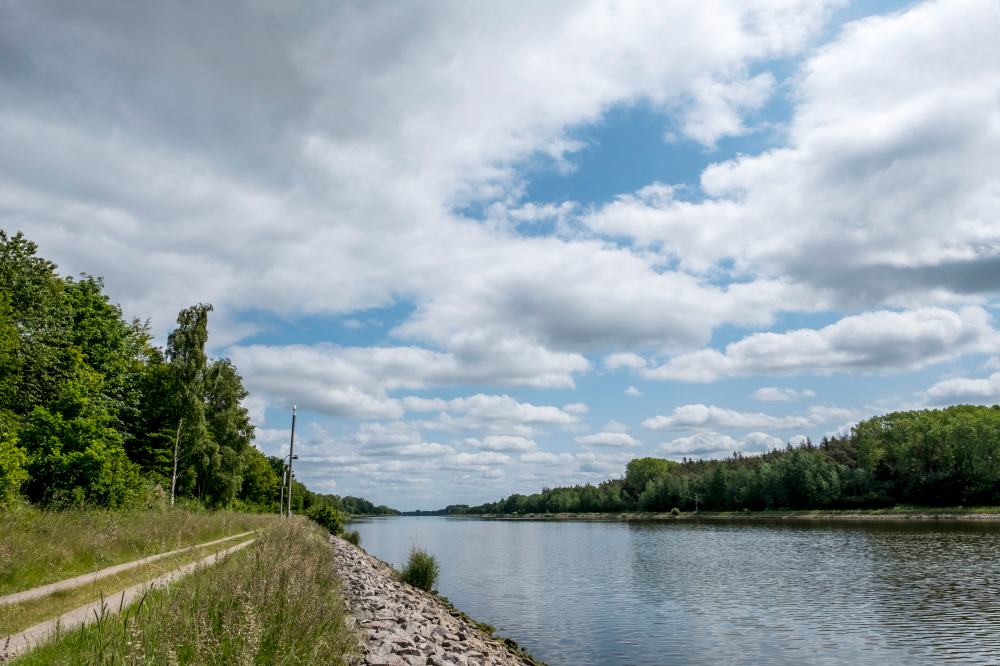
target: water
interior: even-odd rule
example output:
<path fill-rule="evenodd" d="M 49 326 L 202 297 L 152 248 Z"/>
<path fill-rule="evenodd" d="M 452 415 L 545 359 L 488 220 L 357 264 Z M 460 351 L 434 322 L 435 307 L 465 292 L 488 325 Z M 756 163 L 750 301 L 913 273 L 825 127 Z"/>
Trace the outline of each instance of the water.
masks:
<path fill-rule="evenodd" d="M 1000 525 L 979 523 L 749 523 L 745 522 L 657 523 L 521 522 L 429 517 L 373 518 L 355 523 L 367 551 L 397 566 L 404 562 L 412 543 L 435 553 L 442 567 L 438 590 L 474 618 L 489 623 L 549 664 L 829 664 L 1000 663 Z"/>

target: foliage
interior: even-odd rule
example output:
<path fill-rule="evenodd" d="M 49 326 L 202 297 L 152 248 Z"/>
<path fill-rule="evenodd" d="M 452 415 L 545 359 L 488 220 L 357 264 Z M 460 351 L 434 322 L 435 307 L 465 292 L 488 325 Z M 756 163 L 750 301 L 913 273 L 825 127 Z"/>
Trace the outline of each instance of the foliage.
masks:
<path fill-rule="evenodd" d="M 205 353 L 211 304 L 198 304 L 181 310 L 164 350 L 152 346 L 148 324 L 124 320 L 121 309 L 110 301 L 101 278 L 84 275 L 77 279 L 60 276 L 54 263 L 37 256 L 37 246 L 19 233 L 11 236 L 0 229 L 0 504 L 8 503 L 21 494 L 34 503 L 52 507 L 81 506 L 109 507 L 138 506 L 170 490 L 175 442 L 179 442 L 177 501 L 215 508 L 238 507 L 247 510 L 276 511 L 281 488 L 282 460 L 272 461 L 253 446 L 254 429 L 243 403 L 248 395 L 239 372 L 228 359 L 211 359 Z M 392 512 L 361 499 L 312 494 L 296 480 L 293 495 L 298 511 L 322 503 L 350 513 Z"/>
<path fill-rule="evenodd" d="M 350 531 L 346 531 L 343 535 L 344 539 L 350 543 L 356 546 L 360 546 L 361 536 L 359 530 L 352 530 Z"/>
<path fill-rule="evenodd" d="M 24 468 L 27 461 L 27 456 L 21 448 L 15 435 L 4 428 L 2 419 L 0 419 L 0 508 L 15 501 L 22 485 L 28 478 L 28 473 Z"/>
<path fill-rule="evenodd" d="M 624 479 L 591 485 L 546 489 L 531 495 L 511 495 L 505 499 L 474 507 L 459 505 L 447 508 L 444 513 L 495 514 L 536 513 L 694 510 L 736 510 L 854 508 L 879 508 L 902 503 L 927 506 L 990 505 L 1000 503 L 1000 406 L 956 406 L 945 409 L 889 413 L 860 422 L 847 437 L 824 438 L 818 446 L 809 442 L 754 456 L 735 455 L 727 460 L 686 460 L 678 462 L 643 457 L 629 462 Z"/>
<path fill-rule="evenodd" d="M 338 510 L 327 504 L 318 504 L 309 508 L 306 514 L 309 518 L 330 531 L 333 535 L 339 535 L 343 532 L 343 528 L 345 521 L 345 516 Z"/>
<path fill-rule="evenodd" d="M 408 560 L 405 566 L 400 572 L 400 580 L 425 591 L 432 591 L 436 585 L 440 571 L 436 558 L 425 550 L 413 547 L 410 552 Z"/>

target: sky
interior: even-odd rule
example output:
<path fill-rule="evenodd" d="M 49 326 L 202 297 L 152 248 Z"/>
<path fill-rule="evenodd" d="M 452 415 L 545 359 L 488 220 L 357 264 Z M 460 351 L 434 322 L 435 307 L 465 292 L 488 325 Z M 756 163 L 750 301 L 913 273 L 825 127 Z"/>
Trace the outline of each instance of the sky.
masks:
<path fill-rule="evenodd" d="M 1000 400 L 1000 2 L 981 0 L 906 3 L 781 0 L 670 2 L 269 2 L 161 3 L 6 0 L 0 4 L 0 229 L 24 232 L 66 274 L 98 274 L 127 316 L 148 319 L 161 345 L 182 306 L 211 302 L 210 354 L 232 358 L 245 380 L 259 448 L 270 456 L 287 453 L 291 406 L 298 405 L 296 474 L 314 491 L 358 495 L 405 510 L 478 503 L 553 486 L 618 478 L 634 456 L 720 458 L 849 431 L 856 421 L 888 411 Z"/>

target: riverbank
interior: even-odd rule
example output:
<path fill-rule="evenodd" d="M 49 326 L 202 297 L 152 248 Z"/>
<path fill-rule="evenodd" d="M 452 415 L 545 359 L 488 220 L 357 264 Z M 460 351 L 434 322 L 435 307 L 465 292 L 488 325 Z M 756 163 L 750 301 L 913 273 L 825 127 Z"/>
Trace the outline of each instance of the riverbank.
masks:
<path fill-rule="evenodd" d="M 536 666 L 540 663 L 518 649 L 513 641 L 499 639 L 439 597 L 399 582 L 390 566 L 335 535 L 330 539 L 336 555 L 337 573 L 342 582 L 344 597 L 364 648 L 360 663 L 370 666 L 403 666 L 407 665 L 456 666 L 501 665 L 506 666 Z"/>
<path fill-rule="evenodd" d="M 713 520 L 771 520 L 836 521 L 929 521 L 933 520 L 948 521 L 1000 521 L 1000 507 L 949 507 L 945 508 L 927 507 L 897 507 L 886 509 L 852 510 L 745 511 L 721 512 L 682 512 L 678 514 L 649 512 L 597 513 L 496 514 L 468 515 L 463 517 L 486 520 L 523 521 L 594 521 L 617 522 L 659 522 Z"/>

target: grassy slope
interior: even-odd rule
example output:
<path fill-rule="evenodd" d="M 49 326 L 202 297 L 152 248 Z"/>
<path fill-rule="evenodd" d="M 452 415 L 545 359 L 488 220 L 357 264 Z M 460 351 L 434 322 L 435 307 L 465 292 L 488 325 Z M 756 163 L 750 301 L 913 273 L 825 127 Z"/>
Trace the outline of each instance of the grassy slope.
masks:
<path fill-rule="evenodd" d="M 40 598 L 9 605 L 0 605 L 0 637 L 14 634 L 56 616 L 102 598 L 113 604 L 115 594 L 133 585 L 151 580 L 191 562 L 197 561 L 214 553 L 236 545 L 253 537 L 245 537 L 211 546 L 198 548 L 175 555 L 68 590 L 61 590 Z"/>
<path fill-rule="evenodd" d="M 91 510 L 48 512 L 26 507 L 19 507 L 0 512 L 0 595 L 6 594 L 61 580 L 139 558 L 263 527 L 273 522 L 277 516 L 228 512 L 201 512 L 179 509 L 144 511 L 101 511 Z"/>
<path fill-rule="evenodd" d="M 357 638 L 344 624 L 346 613 L 334 575 L 333 556 L 326 531 L 302 518 L 278 522 L 264 531 L 256 543 L 214 567 L 193 574 L 167 589 L 150 594 L 137 609 L 133 608 L 123 616 L 108 616 L 96 625 L 73 632 L 12 662 L 21 665 L 51 666 L 85 664 L 344 664 L 357 649 Z"/>

